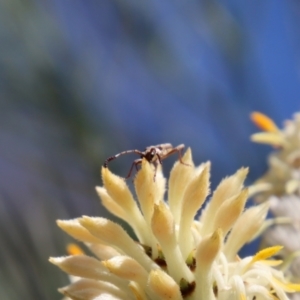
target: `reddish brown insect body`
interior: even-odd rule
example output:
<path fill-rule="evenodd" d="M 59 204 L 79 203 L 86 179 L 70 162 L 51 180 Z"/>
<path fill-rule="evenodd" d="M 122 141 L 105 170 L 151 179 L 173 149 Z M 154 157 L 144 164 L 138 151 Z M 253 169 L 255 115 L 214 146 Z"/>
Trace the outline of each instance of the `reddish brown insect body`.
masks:
<path fill-rule="evenodd" d="M 181 152 L 184 147 L 185 147 L 184 144 L 181 144 L 175 147 L 174 147 L 169 143 L 164 143 L 166 144 L 161 144 L 153 146 L 145 147 L 147 148 L 143 151 L 137 150 L 129 150 L 121 152 L 117 154 L 106 159 L 103 166 L 107 169 L 108 162 L 109 162 L 117 158 L 122 155 L 132 153 L 138 154 L 141 158 L 136 159 L 132 164 L 129 172 L 126 178 L 130 177 L 134 166 L 135 166 L 137 170 L 137 165 L 141 164 L 143 158 L 144 158 L 150 163 L 154 164 L 156 168 L 159 162 L 161 165 L 163 160 L 171 155 L 178 152 L 179 160 L 181 163 L 186 165 L 182 160 L 182 156 Z"/>

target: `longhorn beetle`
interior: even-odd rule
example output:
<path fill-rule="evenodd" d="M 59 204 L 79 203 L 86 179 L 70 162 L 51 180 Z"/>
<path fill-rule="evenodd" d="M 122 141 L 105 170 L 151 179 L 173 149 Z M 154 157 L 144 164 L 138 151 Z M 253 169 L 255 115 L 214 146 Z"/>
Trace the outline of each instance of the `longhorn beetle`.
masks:
<path fill-rule="evenodd" d="M 136 150 L 129 150 L 121 152 L 113 156 L 107 158 L 104 163 L 103 165 L 106 169 L 107 168 L 108 162 L 112 161 L 120 156 L 125 154 L 134 153 L 140 156 L 140 158 L 136 159 L 132 164 L 129 172 L 127 176 L 126 175 L 126 179 L 130 177 L 134 166 L 137 168 L 138 165 L 142 163 L 142 159 L 144 158 L 150 163 L 154 164 L 155 168 L 158 164 L 158 163 L 162 164 L 162 160 L 163 160 L 171 155 L 178 152 L 179 160 L 182 164 L 187 165 L 182 160 L 182 155 L 181 150 L 185 147 L 184 144 L 181 144 L 175 147 L 174 147 L 169 143 L 164 143 L 166 144 L 161 144 L 153 146 L 150 146 L 146 147 L 144 151 Z M 154 179 L 155 180 L 156 173 L 155 172 Z"/>

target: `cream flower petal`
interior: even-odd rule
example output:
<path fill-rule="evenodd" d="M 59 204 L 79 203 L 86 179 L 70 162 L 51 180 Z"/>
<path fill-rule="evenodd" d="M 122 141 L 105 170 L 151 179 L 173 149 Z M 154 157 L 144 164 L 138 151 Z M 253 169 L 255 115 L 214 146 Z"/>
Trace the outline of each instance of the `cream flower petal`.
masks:
<path fill-rule="evenodd" d="M 116 202 L 109 196 L 106 189 L 102 187 L 96 187 L 97 194 L 98 194 L 102 201 L 103 206 L 110 212 L 114 215 L 118 217 L 128 223 L 134 230 L 138 238 L 141 242 L 146 242 L 147 238 L 143 235 L 144 231 L 139 227 L 139 223 L 130 213 L 125 210 Z M 139 219 L 139 217 L 136 218 Z"/>
<path fill-rule="evenodd" d="M 118 287 L 106 282 L 87 279 L 81 279 L 70 285 L 66 287 L 59 289 L 59 291 L 69 298 L 74 299 L 102 299 L 98 297 L 104 296 L 106 299 L 122 299 L 126 300 L 126 299 L 130 300 L 132 297 L 127 296 L 126 289 L 122 290 L 118 288 Z"/>
<path fill-rule="evenodd" d="M 161 167 L 162 166 L 158 166 L 155 170 L 144 158 L 141 165 L 141 170 L 138 172 L 134 181 L 135 188 L 142 211 L 147 224 L 150 225 L 153 212 L 154 208 L 154 204 L 158 204 L 159 202 L 163 201 L 163 197 L 165 190 L 165 179 L 162 174 Z"/>
<path fill-rule="evenodd" d="M 145 288 L 147 283 L 148 277 L 148 273 L 138 262 L 131 258 L 127 256 L 117 256 L 109 260 L 103 261 L 102 264 L 111 272 L 117 276 L 127 280 L 136 281 L 141 287 Z"/>
<path fill-rule="evenodd" d="M 212 228 L 214 230 L 218 228 L 221 228 L 225 236 L 227 234 L 243 211 L 247 198 L 248 194 L 248 190 L 244 188 L 238 195 L 228 199 L 224 202 L 222 204 L 216 212 L 214 218 L 212 222 L 213 223 Z"/>
<path fill-rule="evenodd" d="M 195 172 L 194 169 L 194 164 L 192 160 L 192 155 L 191 150 L 189 147 L 188 149 L 182 158 L 182 161 L 187 165 L 184 165 L 178 161 L 175 163 L 173 168 L 170 174 L 168 194 L 168 202 L 176 223 L 177 224 L 179 223 L 181 215 L 181 211 L 182 199 L 188 184 L 193 177 Z"/>
<path fill-rule="evenodd" d="M 98 187 L 97 185 L 96 190 L 96 191 L 98 195 L 102 201 L 102 205 L 110 212 L 114 215 L 122 219 L 127 222 L 130 222 L 130 218 L 128 218 L 126 211 L 109 196 L 106 189 L 102 187 Z"/>
<path fill-rule="evenodd" d="M 241 247 L 253 238 L 263 225 L 263 223 L 265 220 L 269 206 L 269 203 L 264 203 L 256 207 L 252 207 L 245 211 L 238 219 L 236 223 L 233 227 L 231 232 L 227 240 L 224 248 L 224 252 L 226 255 L 229 261 L 233 261 Z"/>
<path fill-rule="evenodd" d="M 110 246 L 102 244 L 89 244 L 87 245 L 92 252 L 93 253 L 101 260 L 106 260 L 116 256 L 120 255 L 120 251 L 119 253 L 117 250 Z"/>
<path fill-rule="evenodd" d="M 190 230 L 194 221 L 195 216 L 198 210 L 200 209 L 209 193 L 209 177 L 210 163 L 207 163 L 201 173 L 193 178 L 187 186 L 183 197 L 182 202 L 179 235 L 178 239 L 181 251 L 184 259 L 186 259 L 194 247 L 194 241 Z"/>
<path fill-rule="evenodd" d="M 85 216 L 79 219 L 80 224 L 84 227 L 93 235 L 102 239 L 107 243 L 115 247 L 130 256 L 137 260 L 142 266 L 148 270 L 152 268 L 156 268 L 155 264 L 145 255 L 141 247 L 134 242 L 121 226 L 111 221 L 104 218 L 93 218 Z"/>
<path fill-rule="evenodd" d="M 93 300 L 123 300 L 123 297 L 122 299 L 118 297 L 116 297 L 112 295 L 107 293 L 104 293 L 94 298 Z"/>
<path fill-rule="evenodd" d="M 215 260 L 221 249 L 223 240 L 222 230 L 218 230 L 209 237 L 204 238 L 197 247 L 195 256 L 196 260 L 196 268 L 195 277 L 196 281 L 195 298 L 198 299 L 207 299 L 205 300 L 216 299 L 212 289 L 213 283 L 213 279 L 212 275 L 213 273 L 212 268 Z"/>
<path fill-rule="evenodd" d="M 182 296 L 180 292 L 179 288 L 177 284 L 173 279 L 173 278 L 168 275 L 164 272 L 160 270 L 156 270 L 150 272 L 148 284 L 150 288 L 155 296 L 155 299 L 166 300 L 182 300 Z"/>
<path fill-rule="evenodd" d="M 73 256 L 53 258 L 48 259 L 50 262 L 56 265 L 69 274 L 80 277 L 99 280 L 104 280 L 103 276 L 107 275 L 106 270 L 101 263 L 101 262 L 94 258 L 84 255 L 73 255 Z"/>
<path fill-rule="evenodd" d="M 149 240 L 147 240 L 147 236 L 144 236 L 143 233 L 147 232 L 147 226 L 145 221 L 136 203 L 133 198 L 131 193 L 123 178 L 117 176 L 112 173 L 106 168 L 102 167 L 102 177 L 104 184 L 104 186 L 108 194 L 118 205 L 122 207 L 127 214 L 126 218 L 130 218 L 132 223 L 134 223 L 134 228 L 137 228 L 137 232 L 142 240 L 140 241 L 143 243 L 149 243 Z"/>
<path fill-rule="evenodd" d="M 190 271 L 186 265 L 181 252 L 179 246 L 177 242 L 175 231 L 175 225 L 173 217 L 171 213 L 167 208 L 165 204 L 161 203 L 155 206 L 152 221 L 152 230 L 160 244 L 165 257 L 167 263 L 168 271 L 178 284 L 183 277 L 185 279 L 190 282 L 193 278 Z"/>
<path fill-rule="evenodd" d="M 165 180 L 162 175 L 160 170 L 156 170 L 144 159 L 142 162 L 141 169 L 136 176 L 134 183 L 136 192 L 138 196 L 139 202 L 148 228 L 152 227 L 151 226 L 151 221 L 153 213 L 155 203 L 160 203 L 163 199 Z M 152 235 L 149 229 L 144 232 L 149 232 L 150 234 L 147 235 L 147 243 L 152 249 L 152 253 L 153 257 L 157 257 L 158 253 L 156 248 L 157 242 L 153 235 Z"/>
<path fill-rule="evenodd" d="M 219 208 L 223 202 L 230 198 L 239 194 L 243 186 L 244 181 L 248 172 L 248 168 L 242 168 L 233 175 L 222 180 L 213 194 L 212 198 L 206 208 L 203 214 L 200 218 L 200 220 L 203 224 L 203 231 L 207 234 L 213 232 L 213 223 L 210 221 L 215 218 L 215 213 Z"/>
<path fill-rule="evenodd" d="M 276 147 L 285 145 L 285 141 L 284 136 L 283 137 L 280 133 L 266 132 L 262 132 L 260 133 L 256 133 L 251 135 L 251 141 L 259 143 L 269 144 Z"/>
<path fill-rule="evenodd" d="M 148 298 L 145 291 L 144 287 L 141 287 L 137 282 L 131 281 L 128 286 L 132 292 L 135 298 L 133 299 L 140 300 L 148 300 Z M 148 288 L 147 289 L 148 291 Z"/>
<path fill-rule="evenodd" d="M 78 219 L 74 219 L 72 220 L 57 220 L 57 225 L 71 236 L 76 239 L 83 242 L 90 243 L 103 243 L 102 239 L 97 238 L 94 236 L 79 223 Z"/>

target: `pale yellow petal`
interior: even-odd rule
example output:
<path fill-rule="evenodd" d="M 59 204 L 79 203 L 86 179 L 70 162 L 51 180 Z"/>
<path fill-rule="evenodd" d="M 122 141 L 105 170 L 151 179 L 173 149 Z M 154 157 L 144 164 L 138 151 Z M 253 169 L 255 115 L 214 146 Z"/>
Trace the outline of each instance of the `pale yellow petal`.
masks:
<path fill-rule="evenodd" d="M 83 242 L 92 243 L 104 243 L 101 239 L 97 238 L 94 236 L 79 223 L 78 219 L 74 219 L 70 220 L 57 220 L 57 225 L 63 230 L 71 236 L 76 239 Z"/>
<path fill-rule="evenodd" d="M 136 204 L 128 187 L 124 179 L 112 173 L 108 168 L 102 167 L 101 174 L 102 172 L 102 178 L 104 185 L 105 188 L 109 196 L 125 210 L 129 211 L 133 210 L 134 212 L 136 209 Z"/>
<path fill-rule="evenodd" d="M 252 197 L 257 195 L 257 194 L 269 191 L 272 189 L 272 185 L 270 183 L 264 182 L 258 182 L 248 187 L 249 194 L 249 198 L 253 198 Z"/>
<path fill-rule="evenodd" d="M 89 244 L 89 249 L 101 260 L 106 260 L 112 258 L 112 257 L 120 255 L 120 251 L 119 253 L 117 250 L 110 246 L 102 244 Z"/>
<path fill-rule="evenodd" d="M 147 271 L 136 261 L 130 257 L 126 256 L 117 256 L 102 262 L 103 265 L 111 272 L 117 276 L 124 279 L 128 280 L 135 281 L 145 288 L 147 283 L 148 275 Z"/>
<path fill-rule="evenodd" d="M 198 210 L 200 209 L 209 193 L 210 162 L 207 162 L 202 172 L 197 176 L 192 179 L 187 186 L 183 198 L 179 231 L 179 243 L 182 254 L 185 259 L 186 259 L 190 252 L 195 248 L 194 241 L 191 230 L 192 225 L 194 221 L 194 218 Z"/>
<path fill-rule="evenodd" d="M 153 213 L 154 205 L 157 202 L 161 201 L 163 199 L 158 199 L 159 192 L 158 189 L 157 178 L 154 177 L 155 173 L 154 167 L 147 161 L 144 158 L 141 165 L 141 168 L 137 174 L 134 180 L 135 189 L 142 210 L 147 223 L 150 224 L 151 218 Z"/>
<path fill-rule="evenodd" d="M 282 264 L 284 262 L 281 260 L 260 260 L 260 262 L 264 264 L 269 266 L 276 267 Z"/>
<path fill-rule="evenodd" d="M 282 264 L 280 268 L 283 272 L 289 269 L 290 268 L 292 263 L 293 263 L 294 259 L 300 257 L 300 250 L 296 251 L 294 251 L 286 256 L 284 259 Z"/>
<path fill-rule="evenodd" d="M 248 190 L 244 188 L 238 195 L 228 199 L 224 202 L 221 205 L 217 210 L 212 220 L 211 219 L 212 226 L 212 230 L 216 230 L 217 228 L 221 228 L 225 236 L 227 234 L 234 224 L 243 211 L 247 200 L 248 194 Z M 208 234 L 211 232 L 204 232 L 204 234 Z"/>
<path fill-rule="evenodd" d="M 86 228 L 91 234 L 102 239 L 109 245 L 117 248 L 117 250 L 132 257 L 138 261 L 144 268 L 148 270 L 154 267 L 155 269 L 155 265 L 145 253 L 143 249 L 131 239 L 131 238 L 121 226 L 111 221 L 104 218 L 93 218 L 85 216 L 79 219 L 80 224 Z"/>
<path fill-rule="evenodd" d="M 108 194 L 127 214 L 126 219 L 130 219 L 130 223 L 134 230 L 136 230 L 141 243 L 147 244 L 151 244 L 151 238 L 147 235 L 148 229 L 144 217 L 139 209 L 137 204 L 134 200 L 129 188 L 126 183 L 124 179 L 110 172 L 108 168 L 102 167 L 102 179 L 106 190 Z"/>
<path fill-rule="evenodd" d="M 196 262 L 195 278 L 196 280 L 196 288 L 194 294 L 195 299 L 215 300 L 213 289 L 212 266 L 216 258 L 221 250 L 223 242 L 223 236 L 222 231 L 219 229 L 210 236 L 206 237 L 201 241 L 197 247 L 195 256 Z"/>
<path fill-rule="evenodd" d="M 259 143 L 267 144 L 271 145 L 275 147 L 281 146 L 285 146 L 286 142 L 286 141 L 283 135 L 279 132 L 280 133 L 263 132 L 259 132 L 259 133 L 252 134 L 250 138 L 251 140 L 251 141 Z"/>
<path fill-rule="evenodd" d="M 300 192 L 300 180 L 298 179 L 290 179 L 292 180 L 288 180 L 285 185 L 285 190 L 287 194 L 292 194 L 296 192 L 298 189 Z"/>
<path fill-rule="evenodd" d="M 170 243 L 175 237 L 175 226 L 174 219 L 170 211 L 163 202 L 160 203 L 155 205 L 151 224 L 152 230 L 157 239 L 160 240 L 164 241 L 166 243 Z"/>
<path fill-rule="evenodd" d="M 197 268 L 196 267 L 197 272 L 201 270 L 202 269 L 206 269 L 210 268 L 215 259 L 222 247 L 223 241 L 223 234 L 221 229 L 218 229 L 210 236 L 205 237 L 199 244 L 196 249 L 195 258 L 196 258 Z"/>
<path fill-rule="evenodd" d="M 150 289 L 151 289 L 155 296 L 155 299 L 160 300 L 182 300 L 182 298 L 180 290 L 178 284 L 174 281 L 175 280 L 163 271 L 161 270 L 156 270 L 150 272 L 148 284 Z"/>
<path fill-rule="evenodd" d="M 101 262 L 94 258 L 84 255 L 71 255 L 73 256 L 62 257 L 50 258 L 49 261 L 54 264 L 60 268 L 65 272 L 71 275 L 78 276 L 84 278 L 103 280 L 108 278 L 107 272 L 101 263 Z"/>
<path fill-rule="evenodd" d="M 141 243 L 145 243 L 149 242 L 149 240 L 146 235 L 145 232 L 145 223 L 141 228 L 139 225 L 145 222 L 141 221 L 141 217 L 139 211 L 134 211 L 137 213 L 135 214 L 131 214 L 132 211 L 127 211 L 111 198 L 108 194 L 105 188 L 101 187 L 96 187 L 96 190 L 98 194 L 102 201 L 103 206 L 114 215 L 120 218 L 128 223 L 133 229 L 138 238 Z"/>
<path fill-rule="evenodd" d="M 166 261 L 169 274 L 174 278 L 177 283 L 183 278 L 189 281 L 192 277 L 191 270 L 186 266 L 185 261 L 180 251 L 175 232 L 175 225 L 173 217 L 171 213 L 164 203 L 159 203 L 161 204 L 155 205 L 153 216 L 151 224 L 153 233 L 159 242 Z"/>
<path fill-rule="evenodd" d="M 126 294 L 128 293 L 129 289 L 121 289 L 116 286 L 106 282 L 87 279 L 81 279 L 66 287 L 58 289 L 62 294 L 73 299 L 93 299 L 97 298 L 102 295 L 109 295 L 105 298 L 107 299 L 113 300 L 117 299 L 122 300 L 130 299 Z"/>
<path fill-rule="evenodd" d="M 145 292 L 145 288 L 141 287 L 137 282 L 131 281 L 128 286 L 131 291 L 133 294 L 135 298 L 133 299 L 138 300 L 147 300 L 149 299 L 146 294 Z"/>
<path fill-rule="evenodd" d="M 152 257 L 157 257 L 158 255 L 157 242 L 152 233 L 149 229 L 151 228 L 151 220 L 153 213 L 155 202 L 159 203 L 162 199 L 156 197 L 160 197 L 159 192 L 159 186 L 162 186 L 157 182 L 161 180 L 165 181 L 161 175 L 155 176 L 155 171 L 154 166 L 144 159 L 142 161 L 141 168 L 137 174 L 134 180 L 134 184 L 136 192 L 145 221 L 147 225 L 145 232 L 148 232 L 148 242 L 143 244 L 147 244 L 152 250 Z"/>
<path fill-rule="evenodd" d="M 181 215 L 181 211 L 182 199 L 187 186 L 192 178 L 194 173 L 194 164 L 192 158 L 192 153 L 189 147 L 182 158 L 183 165 L 179 160 L 175 163 L 171 171 L 169 181 L 168 198 L 168 202 L 176 223 L 179 224 L 180 219 Z"/>
<path fill-rule="evenodd" d="M 158 203 L 160 201 L 164 201 L 164 195 L 166 191 L 166 179 L 163 174 L 163 171 L 162 164 L 158 164 L 156 168 L 155 180 L 156 184 L 156 201 L 154 202 Z"/>
<path fill-rule="evenodd" d="M 96 186 L 96 191 L 101 200 L 103 206 L 110 212 L 114 215 L 122 219 L 127 222 L 128 220 L 127 214 L 126 213 L 123 208 L 110 197 L 107 192 L 105 188 Z"/>
<path fill-rule="evenodd" d="M 148 163 L 144 158 L 141 165 L 141 168 L 137 174 L 134 181 L 135 188 L 143 215 L 144 215 L 144 219 L 147 225 L 147 229 L 143 230 L 143 232 L 148 232 L 146 244 L 152 249 L 152 257 L 157 257 L 158 253 L 157 246 L 157 242 L 152 233 L 150 229 L 151 227 L 151 221 L 153 213 L 155 203 L 159 203 L 163 200 L 163 196 L 165 185 L 165 180 L 162 174 L 160 166 L 155 170 L 153 165 Z"/>
<path fill-rule="evenodd" d="M 228 237 L 224 249 L 224 253 L 226 254 L 228 261 L 233 261 L 241 248 L 247 243 L 252 240 L 252 239 L 262 227 L 266 217 L 269 207 L 269 203 L 265 202 L 265 203 L 259 205 L 255 207 L 252 207 L 248 209 L 240 216 L 235 224 L 232 229 Z"/>
<path fill-rule="evenodd" d="M 200 219 L 203 224 L 203 228 L 204 232 L 213 232 L 213 224 L 211 221 L 214 217 L 216 212 L 223 202 L 232 197 L 239 194 L 243 186 L 244 181 L 248 172 L 248 168 L 240 168 L 236 173 L 229 177 L 223 179 L 214 192 L 212 198 L 206 208 L 203 214 Z"/>
<path fill-rule="evenodd" d="M 287 282 L 283 282 L 279 280 L 278 279 L 273 277 L 272 279 L 273 283 L 274 283 L 283 289 L 284 291 L 289 293 L 300 292 L 300 284 L 296 284 Z"/>

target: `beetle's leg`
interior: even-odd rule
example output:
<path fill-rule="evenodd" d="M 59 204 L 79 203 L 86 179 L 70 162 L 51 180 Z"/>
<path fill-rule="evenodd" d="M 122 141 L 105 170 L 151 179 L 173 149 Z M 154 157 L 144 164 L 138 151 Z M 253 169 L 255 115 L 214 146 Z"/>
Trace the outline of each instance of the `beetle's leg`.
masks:
<path fill-rule="evenodd" d="M 160 155 L 158 154 L 156 154 L 158 160 L 161 165 L 162 165 L 162 159 Z"/>
<path fill-rule="evenodd" d="M 182 150 L 183 150 L 185 146 L 184 144 L 181 144 L 175 147 L 167 153 L 160 159 L 164 159 L 175 153 L 178 153 L 179 160 L 181 164 L 188 166 L 192 166 L 189 164 L 187 164 L 182 161 Z"/>
<path fill-rule="evenodd" d="M 152 147 L 156 148 L 169 150 L 173 149 L 173 147 L 171 143 L 163 143 L 165 144 L 160 144 L 153 146 Z"/>
<path fill-rule="evenodd" d="M 157 173 L 158 163 L 155 163 L 154 166 L 154 173 L 153 180 L 155 183 Z M 161 158 L 159 157 L 158 159 L 160 164 L 162 165 Z"/>
<path fill-rule="evenodd" d="M 136 159 L 132 164 L 130 170 L 128 174 L 125 178 L 126 179 L 128 179 L 131 175 L 134 165 L 135 166 L 137 170 L 137 165 L 140 164 L 141 164 L 142 160 L 143 159 Z"/>

